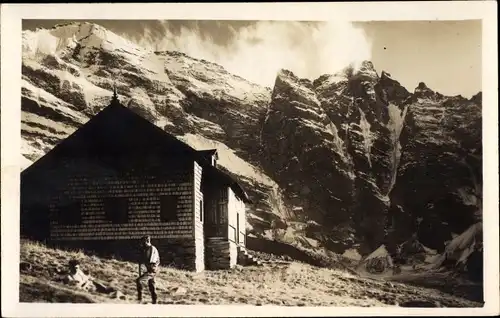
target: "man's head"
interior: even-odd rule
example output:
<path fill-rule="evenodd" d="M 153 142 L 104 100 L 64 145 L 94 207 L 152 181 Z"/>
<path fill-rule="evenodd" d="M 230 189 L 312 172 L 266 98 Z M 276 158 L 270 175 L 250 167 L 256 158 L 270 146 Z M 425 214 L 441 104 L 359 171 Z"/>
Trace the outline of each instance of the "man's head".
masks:
<path fill-rule="evenodd" d="M 143 237 L 142 236 L 141 241 L 142 245 L 146 247 L 151 245 L 151 237 L 148 235 Z"/>

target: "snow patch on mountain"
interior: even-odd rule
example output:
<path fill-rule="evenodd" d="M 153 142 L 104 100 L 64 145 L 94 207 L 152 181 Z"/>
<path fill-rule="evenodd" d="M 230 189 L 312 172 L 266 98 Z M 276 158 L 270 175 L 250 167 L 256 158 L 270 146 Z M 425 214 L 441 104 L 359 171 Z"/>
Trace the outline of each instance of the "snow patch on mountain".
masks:
<path fill-rule="evenodd" d="M 126 104 L 133 103 L 149 111 L 149 112 L 158 116 L 156 108 L 154 103 L 151 99 L 150 97 L 144 89 L 140 87 L 133 87 L 130 92 L 131 96 L 132 96 L 128 103 Z"/>
<path fill-rule="evenodd" d="M 470 206 L 477 206 L 478 204 L 478 200 L 477 196 L 473 193 L 473 189 L 472 189 L 468 187 L 460 187 L 462 188 L 458 188 L 456 193 L 457 195 L 461 200 L 463 204 Z"/>
<path fill-rule="evenodd" d="M 224 138 L 226 137 L 226 133 L 222 127 L 220 125 L 196 116 L 190 114 L 186 114 L 186 119 L 199 130 L 199 132 L 206 136 Z"/>
<path fill-rule="evenodd" d="M 76 76 L 69 72 L 63 69 L 49 68 L 42 65 L 38 62 L 34 60 L 24 59 L 23 63 L 25 67 L 29 67 L 33 71 L 42 72 L 50 76 L 60 79 L 59 84 L 59 90 L 69 93 L 75 93 L 82 94 L 84 98 L 84 102 L 86 106 L 95 106 L 95 100 L 104 97 L 111 98 L 111 92 L 95 85 L 88 81 L 86 77 Z"/>
<path fill-rule="evenodd" d="M 52 94 L 48 92 L 41 88 L 34 85 L 24 77 L 21 81 L 21 86 L 22 90 L 21 92 L 22 96 L 30 99 L 36 102 L 41 106 L 49 108 L 54 111 L 62 114 L 72 119 L 77 122 L 82 123 L 86 122 L 89 118 L 80 112 L 76 111 L 74 106 L 68 103 L 63 101 Z"/>
<path fill-rule="evenodd" d="M 337 74 L 330 75 L 326 75 L 324 81 L 323 81 L 321 86 L 328 87 L 332 86 L 332 85 L 344 82 L 348 80 L 348 79 L 345 73 L 335 73 Z M 321 89 L 321 87 L 316 88 L 319 89 Z"/>
<path fill-rule="evenodd" d="M 368 81 L 370 82 L 378 79 L 378 75 L 376 71 L 372 62 L 370 61 L 362 61 L 359 66 L 354 65 L 353 72 L 353 77 L 362 81 Z"/>
<path fill-rule="evenodd" d="M 29 54 L 34 54 L 41 53 L 49 55 L 56 55 L 66 49 L 74 49 L 79 48 L 77 53 L 81 59 L 89 52 L 95 49 L 102 49 L 108 51 L 113 51 L 117 50 L 126 52 L 128 57 L 131 58 L 130 62 L 138 62 L 138 58 L 144 50 L 135 44 L 96 24 L 84 22 L 85 23 L 74 23 L 57 26 L 51 29 L 39 29 L 35 31 L 31 31 L 27 30 L 23 32 L 23 51 Z"/>
<path fill-rule="evenodd" d="M 401 155 L 401 151 L 402 147 L 399 139 L 403 128 L 406 115 L 407 114 L 408 106 L 406 106 L 402 111 L 395 105 L 390 102 L 388 106 L 389 120 L 388 127 L 391 132 L 391 138 L 393 146 L 392 163 L 391 161 L 392 166 L 391 179 L 388 191 L 389 194 L 393 188 L 395 184 L 397 175 L 397 171 L 399 166 Z"/>
<path fill-rule="evenodd" d="M 21 140 L 21 155 L 31 162 L 35 161 L 44 155 L 48 150 L 52 149 L 53 145 L 49 144 L 45 142 L 40 138 L 27 138 Z M 29 163 L 25 160 L 23 160 L 25 164 Z"/>
<path fill-rule="evenodd" d="M 483 226 L 482 222 L 478 222 L 469 227 L 468 229 L 458 236 L 452 239 L 452 240 L 446 247 L 445 254 L 450 258 L 454 257 L 457 261 L 457 263 L 462 263 L 466 261 L 469 256 L 477 247 L 477 243 L 480 243 L 482 239 L 482 230 Z"/>
<path fill-rule="evenodd" d="M 157 126 L 161 128 L 165 128 L 167 126 L 175 126 L 175 124 L 171 121 L 168 119 L 164 117 L 162 117 L 158 119 L 153 123 Z"/>
<path fill-rule="evenodd" d="M 384 258 L 389 257 L 390 254 L 389 253 L 385 245 L 382 245 L 374 251 L 363 260 L 366 261 L 367 261 L 371 259 L 380 258 Z"/>
<path fill-rule="evenodd" d="M 355 249 L 347 249 L 342 255 L 342 256 L 352 260 L 359 261 L 362 259 L 362 255 L 360 255 L 358 251 Z"/>
<path fill-rule="evenodd" d="M 242 78 L 229 73 L 225 69 L 218 65 L 207 61 L 195 59 L 181 53 L 175 52 L 160 52 L 159 54 L 164 58 L 166 71 L 175 85 L 185 87 L 190 92 L 201 97 L 204 95 L 212 96 L 217 99 L 227 97 L 236 99 L 246 106 L 259 107 L 268 102 L 270 97 L 270 93 L 268 89 L 248 81 Z"/>
<path fill-rule="evenodd" d="M 333 138 L 333 143 L 335 146 L 336 152 L 342 157 L 344 161 L 348 160 L 344 151 L 344 142 L 339 136 L 337 127 L 332 123 L 331 123 L 326 126 L 326 129 L 332 134 Z"/>
<path fill-rule="evenodd" d="M 19 160 L 20 170 L 22 171 L 30 166 L 30 165 L 34 162 L 28 159 L 22 154 L 19 156 Z"/>
<path fill-rule="evenodd" d="M 31 113 L 22 113 L 22 129 L 28 132 L 39 132 L 40 134 L 44 134 L 48 136 L 59 137 L 65 137 L 70 134 L 74 131 L 74 127 L 61 123 L 55 121 L 39 115 Z M 36 122 L 37 126 L 29 125 Z M 39 127 L 42 125 L 43 129 Z"/>
<path fill-rule="evenodd" d="M 363 144 L 365 148 L 365 154 L 368 161 L 370 167 L 372 166 L 371 157 L 371 149 L 373 142 L 373 138 L 371 130 L 370 131 L 371 126 L 369 122 L 366 118 L 366 117 L 365 113 L 360 109 L 362 108 L 358 108 L 359 110 L 360 116 L 360 120 L 359 125 L 363 139 Z"/>
<path fill-rule="evenodd" d="M 295 74 L 288 70 L 283 69 L 278 72 L 276 81 L 282 81 L 289 88 L 287 93 L 291 93 L 294 97 L 299 98 L 298 101 L 303 103 L 307 105 L 313 105 L 319 108 L 320 102 L 315 93 L 312 89 L 312 83 L 308 80 L 303 79 L 299 79 Z"/>

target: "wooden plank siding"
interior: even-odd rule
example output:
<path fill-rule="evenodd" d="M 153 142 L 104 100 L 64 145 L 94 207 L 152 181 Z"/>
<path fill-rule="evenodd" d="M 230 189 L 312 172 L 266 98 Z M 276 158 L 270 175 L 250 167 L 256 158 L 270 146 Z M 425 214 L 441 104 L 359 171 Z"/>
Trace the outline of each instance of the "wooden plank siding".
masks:
<path fill-rule="evenodd" d="M 233 191 L 229 187 L 228 192 L 228 223 L 229 231 L 230 235 L 228 236 L 229 240 L 235 243 L 240 246 L 245 246 L 246 224 L 246 213 L 245 206 L 244 202 L 237 197 Z"/>
<path fill-rule="evenodd" d="M 193 198 L 194 196 L 193 204 L 193 208 L 194 212 L 193 216 L 194 222 L 194 234 L 195 248 L 196 258 L 195 267 L 196 271 L 203 271 L 205 268 L 205 259 L 204 226 L 204 196 L 202 192 L 201 186 L 202 174 L 203 168 L 196 162 L 194 162 L 194 175 Z"/>

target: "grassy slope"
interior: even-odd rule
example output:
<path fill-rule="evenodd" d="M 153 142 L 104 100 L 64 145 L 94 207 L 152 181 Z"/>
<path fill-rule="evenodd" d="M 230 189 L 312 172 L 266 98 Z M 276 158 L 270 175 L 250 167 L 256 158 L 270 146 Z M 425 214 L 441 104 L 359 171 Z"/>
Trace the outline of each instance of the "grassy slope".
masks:
<path fill-rule="evenodd" d="M 266 305 L 308 306 L 393 306 L 412 300 L 428 301 L 432 302 L 437 301 L 444 306 L 457 306 L 462 307 L 479 306 L 479 304 L 433 290 L 406 285 L 399 283 L 382 281 L 358 277 L 339 270 L 320 268 L 300 263 L 293 262 L 289 264 L 267 265 L 263 267 L 238 267 L 231 270 L 207 271 L 200 273 L 189 272 L 163 267 L 157 279 L 157 286 L 160 304 L 243 304 Z M 134 303 L 136 294 L 134 280 L 137 274 L 137 264 L 110 259 L 104 259 L 78 251 L 67 251 L 52 249 L 42 245 L 30 242 L 21 242 L 21 261 L 32 263 L 33 267 L 30 271 L 20 273 L 20 302 L 109 302 Z M 72 258 L 79 259 L 84 270 L 88 270 L 92 276 L 109 285 L 117 288 L 127 296 L 126 300 L 115 300 L 101 294 L 77 291 L 53 280 L 50 272 L 57 267 L 64 266 Z"/>

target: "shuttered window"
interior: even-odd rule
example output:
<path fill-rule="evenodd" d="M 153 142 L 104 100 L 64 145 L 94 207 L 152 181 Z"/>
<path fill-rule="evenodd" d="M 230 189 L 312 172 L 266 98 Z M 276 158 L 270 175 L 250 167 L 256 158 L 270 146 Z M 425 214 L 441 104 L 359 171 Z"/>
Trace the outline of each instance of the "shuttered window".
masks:
<path fill-rule="evenodd" d="M 128 222 L 128 198 L 113 197 L 115 198 L 108 198 L 104 200 L 104 207 L 106 219 L 110 221 L 115 224 L 123 224 Z"/>
<path fill-rule="evenodd" d="M 178 219 L 178 196 L 161 196 L 160 199 L 160 220 L 163 222 L 170 222 L 177 221 Z"/>
<path fill-rule="evenodd" d="M 227 202 L 228 200 L 228 188 L 224 188 L 220 190 L 220 195 L 219 200 L 223 202 Z"/>
<path fill-rule="evenodd" d="M 81 208 L 81 201 L 69 201 L 71 202 L 66 202 L 59 207 L 58 212 L 58 223 L 65 225 L 78 225 L 82 223 Z"/>

